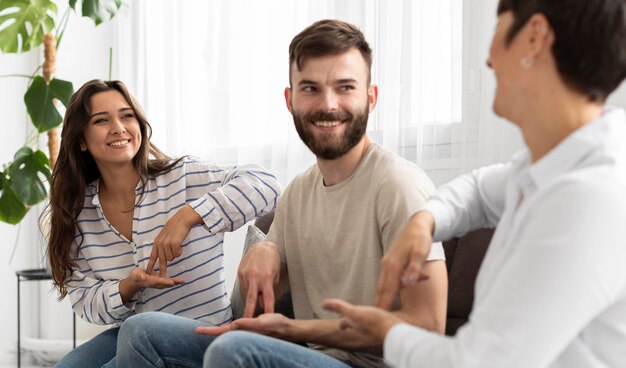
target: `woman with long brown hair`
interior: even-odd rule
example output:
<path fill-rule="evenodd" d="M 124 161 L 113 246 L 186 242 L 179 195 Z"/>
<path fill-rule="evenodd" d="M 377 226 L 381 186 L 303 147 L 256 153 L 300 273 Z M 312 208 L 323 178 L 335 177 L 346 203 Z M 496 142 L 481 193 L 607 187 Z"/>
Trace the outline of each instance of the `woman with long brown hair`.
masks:
<path fill-rule="evenodd" d="M 175 160 L 168 157 L 150 142 L 151 128 L 142 109 L 122 82 L 94 80 L 83 85 L 72 97 L 65 114 L 59 157 L 52 175 L 49 210 L 44 219 L 49 221 L 48 253 L 53 279 L 60 292 L 60 299 L 69 296 L 75 313 L 90 323 L 118 326 L 106 331 L 71 352 L 59 362 L 58 367 L 74 367 L 114 365 L 118 327 L 127 317 L 146 311 L 160 311 L 192 318 L 215 326 L 233 319 L 223 277 L 223 232 L 236 229 L 255 217 L 273 210 L 281 187 L 275 177 L 258 166 L 222 167 L 208 164 L 187 156 Z"/>

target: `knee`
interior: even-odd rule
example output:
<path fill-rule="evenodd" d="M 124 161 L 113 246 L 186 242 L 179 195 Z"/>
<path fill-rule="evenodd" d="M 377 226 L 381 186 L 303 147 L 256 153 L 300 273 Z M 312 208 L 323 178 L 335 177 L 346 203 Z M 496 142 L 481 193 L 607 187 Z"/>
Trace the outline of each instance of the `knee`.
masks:
<path fill-rule="evenodd" d="M 120 338 L 125 337 L 130 339 L 129 342 L 138 335 L 142 335 L 147 332 L 154 326 L 156 321 L 162 317 L 162 313 L 158 312 L 147 312 L 132 316 L 125 320 L 121 326 L 119 334 Z"/>
<path fill-rule="evenodd" d="M 231 331 L 216 338 L 211 344 L 204 354 L 203 365 L 204 368 L 233 366 L 231 367 L 243 367 L 243 364 L 249 354 L 254 351 L 255 339 L 259 335 L 243 331 Z"/>
<path fill-rule="evenodd" d="M 161 326 L 163 323 L 170 315 L 160 312 L 146 312 L 131 317 L 124 321 L 120 328 L 118 340 L 124 344 L 135 344 L 142 341 L 152 339 L 150 337 L 161 336 L 164 331 Z"/>

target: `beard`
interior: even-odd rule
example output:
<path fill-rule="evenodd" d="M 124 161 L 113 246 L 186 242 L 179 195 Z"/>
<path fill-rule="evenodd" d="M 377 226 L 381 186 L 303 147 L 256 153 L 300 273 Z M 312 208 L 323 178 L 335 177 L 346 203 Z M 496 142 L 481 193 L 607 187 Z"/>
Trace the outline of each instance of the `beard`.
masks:
<path fill-rule="evenodd" d="M 360 142 L 366 131 L 369 113 L 369 106 L 366 104 L 365 108 L 360 113 L 354 114 L 348 111 L 342 110 L 337 112 L 331 113 L 320 111 L 307 114 L 299 114 L 294 111 L 293 116 L 294 124 L 301 139 L 304 143 L 316 157 L 327 160 L 333 160 L 342 157 Z M 333 133 L 322 132 L 317 140 L 311 131 L 309 125 L 316 121 L 339 121 L 347 125 L 344 134 L 340 135 Z"/>

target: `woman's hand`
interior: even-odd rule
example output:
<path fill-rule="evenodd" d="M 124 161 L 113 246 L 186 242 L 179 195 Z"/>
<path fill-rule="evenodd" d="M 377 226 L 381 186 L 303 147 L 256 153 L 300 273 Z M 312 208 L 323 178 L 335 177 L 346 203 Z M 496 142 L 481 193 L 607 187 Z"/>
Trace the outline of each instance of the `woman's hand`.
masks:
<path fill-rule="evenodd" d="M 169 288 L 184 283 L 185 280 L 178 278 L 167 278 L 161 277 L 156 273 L 149 274 L 144 270 L 140 268 L 134 268 L 131 272 L 129 276 L 120 282 L 119 290 L 124 304 L 128 303 L 138 291 L 144 288 L 151 288 L 160 289 Z"/>
<path fill-rule="evenodd" d="M 400 318 L 389 312 L 379 308 L 368 306 L 356 306 L 339 299 L 327 299 L 323 304 L 323 308 L 340 314 L 344 317 L 341 323 L 341 329 L 349 328 L 353 328 L 360 332 L 374 338 L 379 345 L 383 345 L 385 337 L 390 329 L 395 325 L 403 322 Z"/>
<path fill-rule="evenodd" d="M 152 274 L 157 261 L 159 262 L 159 276 L 163 278 L 167 276 L 167 263 L 182 255 L 182 243 L 188 235 L 193 225 L 202 223 L 202 219 L 194 209 L 189 205 L 185 205 L 172 217 L 166 223 L 164 227 L 154 241 L 151 254 L 147 268 L 147 274 Z"/>
<path fill-rule="evenodd" d="M 389 309 L 401 287 L 413 285 L 417 282 L 429 278 L 421 270 L 430 250 L 432 242 L 432 234 L 434 227 L 434 220 L 430 212 L 422 211 L 413 216 L 394 241 L 390 249 L 381 260 L 380 272 L 375 305 L 380 308 Z"/>

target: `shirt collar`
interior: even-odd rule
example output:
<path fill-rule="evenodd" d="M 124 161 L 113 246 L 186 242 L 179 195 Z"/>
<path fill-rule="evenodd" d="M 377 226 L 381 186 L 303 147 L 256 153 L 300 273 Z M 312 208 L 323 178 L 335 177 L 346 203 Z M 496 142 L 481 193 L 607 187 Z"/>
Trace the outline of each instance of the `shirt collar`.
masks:
<path fill-rule="evenodd" d="M 520 178 L 523 186 L 524 182 L 536 188 L 545 185 L 552 180 L 573 169 L 578 165 L 592 152 L 599 146 L 606 144 L 609 133 L 609 126 L 616 123 L 621 125 L 625 124 L 626 116 L 622 109 L 607 107 L 598 118 L 573 132 L 537 162 L 530 165 L 530 156 L 528 151 L 525 152 L 525 162 L 528 166 L 525 177 Z"/>

